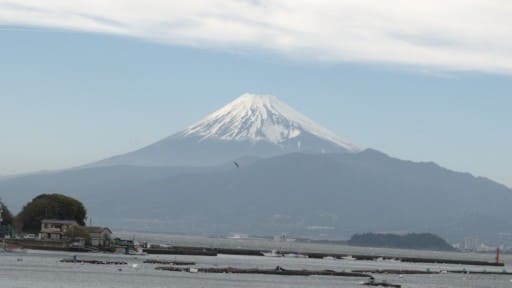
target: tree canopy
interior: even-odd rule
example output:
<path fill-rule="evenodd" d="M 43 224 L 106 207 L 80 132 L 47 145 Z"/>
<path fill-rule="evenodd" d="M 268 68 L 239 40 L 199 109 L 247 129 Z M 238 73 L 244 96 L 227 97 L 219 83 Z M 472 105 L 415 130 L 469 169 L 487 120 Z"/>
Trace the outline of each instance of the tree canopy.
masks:
<path fill-rule="evenodd" d="M 13 225 L 13 217 L 11 213 L 7 207 L 4 203 L 0 201 L 0 205 L 2 208 L 2 215 L 0 216 L 2 221 L 1 222 L 2 225 Z"/>
<path fill-rule="evenodd" d="M 85 225 L 86 216 L 87 212 L 83 204 L 79 201 L 73 198 L 59 194 L 41 194 L 33 199 L 33 200 L 24 206 L 21 212 L 17 215 L 16 220 L 19 226 L 18 228 L 26 232 L 39 232 L 41 225 L 41 221 L 44 219 L 75 220 L 80 225 Z"/>

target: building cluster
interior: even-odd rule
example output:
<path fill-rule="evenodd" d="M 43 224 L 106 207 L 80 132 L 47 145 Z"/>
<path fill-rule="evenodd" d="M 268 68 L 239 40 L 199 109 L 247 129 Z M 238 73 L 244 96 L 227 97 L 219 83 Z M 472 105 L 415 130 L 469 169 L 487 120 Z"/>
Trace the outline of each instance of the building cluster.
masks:
<path fill-rule="evenodd" d="M 93 226 L 82 226 L 73 220 L 45 219 L 41 221 L 41 227 L 38 234 L 24 234 L 22 238 L 16 237 L 6 237 L 4 240 L 7 244 L 31 249 L 77 251 L 105 251 L 126 254 L 134 254 L 136 255 L 143 254 L 143 249 L 148 243 L 140 244 L 134 240 L 126 240 L 118 238 L 113 238 L 112 230 L 107 227 Z"/>
<path fill-rule="evenodd" d="M 55 241 L 66 242 L 73 248 L 79 249 L 88 246 L 100 249 L 110 249 L 113 243 L 112 232 L 108 227 L 90 226 L 79 226 L 77 222 L 73 220 L 45 219 L 41 221 L 41 227 L 40 232 L 37 238 L 38 240 L 49 241 Z"/>
<path fill-rule="evenodd" d="M 512 233 L 502 233 L 498 235 L 499 239 L 491 244 L 490 243 L 486 243 L 478 237 L 474 236 L 465 237 L 462 241 L 453 245 L 457 249 L 462 251 L 471 252 L 495 252 L 497 248 L 504 253 L 512 253 L 512 245 L 506 243 L 512 243 Z"/>

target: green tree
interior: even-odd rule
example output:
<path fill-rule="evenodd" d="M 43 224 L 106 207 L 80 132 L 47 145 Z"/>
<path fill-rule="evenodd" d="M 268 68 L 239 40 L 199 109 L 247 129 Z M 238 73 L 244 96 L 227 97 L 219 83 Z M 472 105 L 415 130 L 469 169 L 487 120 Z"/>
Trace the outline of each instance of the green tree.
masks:
<path fill-rule="evenodd" d="M 4 237 L 8 235 L 13 236 L 14 234 L 14 229 L 13 225 L 14 221 L 13 217 L 11 213 L 5 204 L 1 201 L 0 202 L 0 208 L 1 213 L 0 218 L 1 218 L 0 227 L 0 237 Z"/>
<path fill-rule="evenodd" d="M 2 213 L 1 217 L 0 215 L 2 221 L 1 222 L 2 225 L 13 225 L 14 220 L 12 214 L 4 203 L 0 201 L 0 202 Z"/>
<path fill-rule="evenodd" d="M 24 206 L 21 212 L 17 215 L 16 220 L 18 228 L 22 231 L 27 232 L 36 233 L 40 230 L 42 219 L 74 220 L 80 225 L 84 226 L 87 212 L 83 204 L 79 201 L 73 198 L 59 194 L 41 194 Z"/>

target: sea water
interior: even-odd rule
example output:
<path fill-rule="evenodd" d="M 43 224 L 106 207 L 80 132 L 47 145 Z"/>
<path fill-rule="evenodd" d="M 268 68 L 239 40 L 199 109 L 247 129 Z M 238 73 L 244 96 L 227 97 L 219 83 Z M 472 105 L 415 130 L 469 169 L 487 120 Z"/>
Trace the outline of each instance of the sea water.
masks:
<path fill-rule="evenodd" d="M 214 257 L 209 256 L 155 255 L 136 256 L 95 253 L 83 253 L 53 252 L 29 250 L 17 252 L 0 252 L 0 287 L 30 288 L 35 287 L 45 288 L 64 287 L 121 287 L 125 288 L 138 287 L 212 287 L 216 288 L 235 287 L 253 288 L 260 287 L 363 287 L 364 278 L 320 276 L 291 276 L 232 274 L 213 274 L 161 271 L 154 268 L 163 265 L 142 263 L 147 259 L 194 261 L 196 267 L 272 268 L 279 266 L 288 269 L 301 269 L 318 270 L 329 269 L 337 271 L 359 269 L 402 269 L 439 271 L 446 270 L 493 271 L 502 271 L 503 267 L 468 266 L 456 265 L 416 263 L 405 263 L 394 261 L 365 261 L 330 259 L 315 259 L 270 257 L 219 255 Z M 511 275 L 451 274 L 429 275 L 391 275 L 375 274 L 376 279 L 402 285 L 402 287 L 512 287 Z M 254 240 L 229 240 L 209 239 L 205 237 L 171 236 L 161 236 L 159 241 L 180 244 L 203 242 L 207 244 L 213 240 L 217 246 L 243 247 L 255 245 Z M 439 256 L 438 252 L 382 249 L 367 251 L 367 248 L 339 247 L 330 244 L 339 250 L 350 249 L 354 252 L 369 252 L 393 254 L 397 256 L 414 256 L 429 257 Z M 71 263 L 60 263 L 61 258 L 73 258 L 74 254 L 80 259 L 114 260 L 128 262 L 128 265 L 102 265 Z M 457 257 L 482 260 L 490 257 L 490 254 L 478 254 L 454 253 Z M 293 244 L 291 248 L 318 250 L 330 248 L 325 245 L 303 245 Z M 268 245 L 272 245 L 272 241 L 260 240 Z M 147 239 L 160 236 L 147 234 Z M 512 267 L 508 266 L 504 268 L 512 272 Z M 284 243 L 273 243 L 278 246 Z"/>

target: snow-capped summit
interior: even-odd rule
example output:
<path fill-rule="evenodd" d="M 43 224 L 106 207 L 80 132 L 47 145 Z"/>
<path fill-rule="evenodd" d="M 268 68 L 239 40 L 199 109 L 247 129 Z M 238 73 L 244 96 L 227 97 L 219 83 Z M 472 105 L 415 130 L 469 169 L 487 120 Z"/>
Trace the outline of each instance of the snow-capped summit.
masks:
<path fill-rule="evenodd" d="M 182 136 L 198 135 L 202 140 L 212 138 L 223 140 L 249 141 L 253 142 L 262 141 L 278 144 L 296 138 L 305 132 L 335 143 L 349 151 L 358 151 L 357 147 L 339 138 L 333 133 L 323 128 L 281 101 L 277 97 L 270 95 L 261 95 L 246 93 L 208 116 L 199 122 L 191 126 L 182 132 Z"/>
<path fill-rule="evenodd" d="M 92 164 L 93 166 L 102 165 L 173 166 L 192 166 L 215 165 L 229 162 L 239 158 L 248 157 L 268 157 L 295 152 L 308 153 L 352 153 L 360 151 L 359 148 L 339 138 L 333 133 L 322 127 L 273 96 L 267 95 L 258 95 L 246 93 L 203 119 L 197 123 L 171 136 L 141 149 L 125 154 L 109 158 Z"/>

